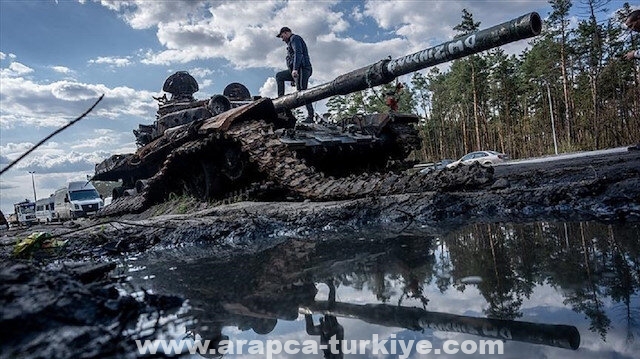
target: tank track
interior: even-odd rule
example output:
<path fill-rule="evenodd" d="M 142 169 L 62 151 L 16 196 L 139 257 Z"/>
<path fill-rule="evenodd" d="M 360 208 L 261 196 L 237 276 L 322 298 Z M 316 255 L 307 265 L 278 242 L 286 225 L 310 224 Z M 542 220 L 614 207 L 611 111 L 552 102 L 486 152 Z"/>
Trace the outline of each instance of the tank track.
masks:
<path fill-rule="evenodd" d="M 493 178 L 493 168 L 478 165 L 460 166 L 453 170 L 435 171 L 428 173 L 401 173 L 392 171 L 384 173 L 364 173 L 341 178 L 328 177 L 307 164 L 285 145 L 280 142 L 271 124 L 261 120 L 236 122 L 226 132 L 212 131 L 204 137 L 187 141 L 168 155 L 158 172 L 147 181 L 147 186 L 143 192 L 134 196 L 119 198 L 99 214 L 103 216 L 125 213 L 139 213 L 157 202 L 164 200 L 168 194 L 167 189 L 176 187 L 176 183 L 183 174 L 180 169 L 195 165 L 195 161 L 207 156 L 214 157 L 216 144 L 230 142 L 239 145 L 243 153 L 247 154 L 250 162 L 267 178 L 249 185 L 247 191 L 236 191 L 220 203 L 227 203 L 239 199 L 246 199 L 259 191 L 264 182 L 274 183 L 297 197 L 319 201 L 352 199 L 370 196 L 378 196 L 429 191 L 453 191 L 474 189 L 491 183 Z"/>
<path fill-rule="evenodd" d="M 243 151 L 249 154 L 252 161 L 271 180 L 287 188 L 292 192 L 312 200 L 335 200 L 350 199 L 375 195 L 377 196 L 438 190 L 457 190 L 475 188 L 489 183 L 494 175 L 492 167 L 472 166 L 460 166 L 454 171 L 446 171 L 425 174 L 418 172 L 412 174 L 391 172 L 383 173 L 364 173 L 341 178 L 326 177 L 312 167 L 306 165 L 304 160 L 297 158 L 294 152 L 280 143 L 277 136 L 270 125 L 263 121 L 252 121 L 231 128 L 227 133 L 240 143 Z M 447 172 L 451 174 L 456 171 L 457 175 L 448 176 Z M 460 171 L 468 172 L 461 176 Z"/>

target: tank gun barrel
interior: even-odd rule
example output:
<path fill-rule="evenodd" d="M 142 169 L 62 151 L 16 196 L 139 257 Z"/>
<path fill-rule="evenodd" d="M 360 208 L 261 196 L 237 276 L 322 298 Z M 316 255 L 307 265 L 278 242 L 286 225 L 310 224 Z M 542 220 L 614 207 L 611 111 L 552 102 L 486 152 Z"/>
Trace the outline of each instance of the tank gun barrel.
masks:
<path fill-rule="evenodd" d="M 299 308 L 299 312 L 306 314 L 329 314 L 337 317 L 354 318 L 370 323 L 390 327 L 400 327 L 416 331 L 433 330 L 464 333 L 503 340 L 512 340 L 576 350 L 580 345 L 580 334 L 577 328 L 569 325 L 537 323 L 509 320 L 475 317 L 428 311 L 415 307 L 392 306 L 385 304 L 355 304 L 338 302 L 318 301 L 304 307 Z"/>
<path fill-rule="evenodd" d="M 503 45 L 538 35 L 541 30 L 542 22 L 538 13 L 532 12 L 495 26 L 453 39 L 447 42 L 395 59 L 385 59 L 373 64 L 342 75 L 327 83 L 280 97 L 273 100 L 274 108 L 279 111 L 299 107 L 308 103 L 312 103 L 336 95 L 344 95 L 391 82 L 397 77 L 403 75 Z"/>

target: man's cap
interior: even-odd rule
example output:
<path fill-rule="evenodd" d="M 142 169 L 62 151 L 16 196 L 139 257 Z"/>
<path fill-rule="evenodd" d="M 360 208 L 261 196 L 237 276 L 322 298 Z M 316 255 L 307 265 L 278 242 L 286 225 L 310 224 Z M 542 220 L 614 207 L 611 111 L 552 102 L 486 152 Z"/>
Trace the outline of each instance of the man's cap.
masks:
<path fill-rule="evenodd" d="M 276 36 L 277 37 L 281 37 L 282 33 L 285 32 L 292 32 L 291 29 L 285 26 L 286 27 L 282 27 L 279 32 Z"/>

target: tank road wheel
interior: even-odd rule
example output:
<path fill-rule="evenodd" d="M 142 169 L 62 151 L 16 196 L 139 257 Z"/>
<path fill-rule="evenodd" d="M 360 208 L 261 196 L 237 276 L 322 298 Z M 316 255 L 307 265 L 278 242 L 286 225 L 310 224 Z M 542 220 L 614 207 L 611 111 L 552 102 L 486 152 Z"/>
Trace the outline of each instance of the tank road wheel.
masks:
<path fill-rule="evenodd" d="M 112 200 L 115 200 L 121 197 L 123 197 L 125 190 L 125 188 L 121 186 L 119 187 L 117 187 L 113 188 L 112 193 Z"/>
<path fill-rule="evenodd" d="M 223 95 L 228 98 L 233 100 L 240 101 L 251 101 L 252 98 L 248 89 L 243 85 L 239 83 L 235 82 L 226 86 L 223 91 Z"/>
<path fill-rule="evenodd" d="M 223 161 L 221 171 L 230 181 L 236 181 L 244 174 L 245 170 L 245 163 L 246 159 L 243 156 L 239 148 L 233 147 L 228 147 L 224 150 Z"/>
<path fill-rule="evenodd" d="M 214 166 L 211 162 L 204 160 L 200 160 L 191 167 L 190 171 L 185 171 L 185 177 L 182 178 L 183 189 L 185 193 L 189 194 L 195 198 L 204 201 L 210 199 L 223 192 L 223 183 L 222 178 L 216 166 Z"/>
<path fill-rule="evenodd" d="M 229 100 L 225 96 L 219 95 L 214 95 L 209 101 L 207 105 L 208 109 L 214 116 L 225 112 L 231 109 L 231 104 Z"/>

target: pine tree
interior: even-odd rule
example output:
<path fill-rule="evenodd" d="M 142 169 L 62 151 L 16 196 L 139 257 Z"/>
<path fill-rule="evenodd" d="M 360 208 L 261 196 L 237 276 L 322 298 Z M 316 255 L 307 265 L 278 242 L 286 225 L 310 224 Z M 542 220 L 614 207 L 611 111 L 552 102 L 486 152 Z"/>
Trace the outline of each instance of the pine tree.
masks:
<path fill-rule="evenodd" d="M 559 36 L 560 52 L 560 63 L 562 74 L 562 78 L 564 102 L 564 112 L 566 135 L 567 142 L 570 146 L 571 140 L 571 106 L 569 90 L 571 86 L 567 73 L 568 61 L 567 57 L 568 51 L 568 44 L 567 37 L 569 33 L 568 27 L 569 23 L 569 11 L 572 6 L 571 0 L 551 0 L 548 2 L 552 5 L 553 12 L 549 14 L 548 24 L 550 28 L 550 34 L 553 36 Z"/>
<path fill-rule="evenodd" d="M 470 67 L 470 78 L 471 90 L 473 105 L 473 116 L 475 131 L 475 146 L 478 151 L 482 148 L 480 122 L 480 116 L 479 91 L 478 87 L 481 80 L 479 77 L 482 70 L 481 61 L 481 57 L 478 55 L 472 55 L 464 59 L 458 61 Z M 457 36 L 467 35 L 476 31 L 479 29 L 481 22 L 473 22 L 473 15 L 465 9 L 463 9 L 462 19 L 461 23 L 455 26 L 454 30 L 460 31 Z"/>

